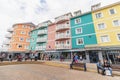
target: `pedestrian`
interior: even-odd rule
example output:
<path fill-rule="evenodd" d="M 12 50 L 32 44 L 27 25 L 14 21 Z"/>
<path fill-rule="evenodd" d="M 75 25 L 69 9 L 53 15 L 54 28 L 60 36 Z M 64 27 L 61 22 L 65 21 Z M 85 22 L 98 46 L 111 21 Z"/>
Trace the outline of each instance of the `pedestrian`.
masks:
<path fill-rule="evenodd" d="M 102 62 L 101 64 L 101 60 L 100 59 L 97 63 L 97 72 L 100 73 L 100 69 L 102 71 L 102 75 L 104 75 L 104 68 Z"/>
<path fill-rule="evenodd" d="M 12 55 L 10 53 L 9 57 L 9 61 L 12 61 Z"/>
<path fill-rule="evenodd" d="M 112 69 L 109 61 L 108 60 L 104 60 L 104 65 L 103 63 L 104 70 L 104 74 L 109 75 L 113 76 L 112 75 Z"/>

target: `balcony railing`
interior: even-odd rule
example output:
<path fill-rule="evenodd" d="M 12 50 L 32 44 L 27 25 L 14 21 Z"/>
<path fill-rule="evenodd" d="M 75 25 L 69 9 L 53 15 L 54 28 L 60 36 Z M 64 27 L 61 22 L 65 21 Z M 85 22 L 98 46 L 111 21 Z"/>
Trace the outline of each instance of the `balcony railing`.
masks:
<path fill-rule="evenodd" d="M 68 20 L 72 17 L 70 16 L 63 15 L 65 16 L 61 16 L 55 19 L 55 21 L 56 23 L 60 21 L 67 20 Z"/>
<path fill-rule="evenodd" d="M 56 47 L 56 49 L 70 49 L 71 47 L 72 46 L 64 44 L 60 45 L 62 44 L 57 44 Z"/>
<path fill-rule="evenodd" d="M 6 34 L 5 37 L 7 38 L 11 38 L 12 36 L 12 34 Z"/>
<path fill-rule="evenodd" d="M 39 38 L 38 37 L 37 42 L 46 42 L 47 40 L 47 38 Z"/>
<path fill-rule="evenodd" d="M 40 30 L 39 32 L 38 30 L 38 35 L 47 34 L 47 30 Z"/>
<path fill-rule="evenodd" d="M 59 24 L 61 25 L 57 25 L 56 30 L 56 31 L 66 29 L 68 28 L 69 30 L 70 26 L 69 24 Z"/>
<path fill-rule="evenodd" d="M 45 50 L 46 48 L 46 46 L 38 46 L 37 45 L 36 50 Z"/>
<path fill-rule="evenodd" d="M 3 42 L 5 45 L 9 45 L 10 44 L 10 40 L 7 40 Z"/>
<path fill-rule="evenodd" d="M 14 29 L 12 28 L 7 29 L 8 32 L 13 32 Z"/>
<path fill-rule="evenodd" d="M 67 33 L 63 34 L 56 35 L 56 40 L 60 39 L 69 38 L 70 38 L 70 34 L 65 34 Z"/>

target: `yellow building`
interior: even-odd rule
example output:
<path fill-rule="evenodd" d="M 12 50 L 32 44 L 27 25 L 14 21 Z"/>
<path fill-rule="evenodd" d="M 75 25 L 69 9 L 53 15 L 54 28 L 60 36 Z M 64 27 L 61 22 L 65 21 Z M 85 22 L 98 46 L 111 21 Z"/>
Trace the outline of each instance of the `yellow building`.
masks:
<path fill-rule="evenodd" d="M 34 30 L 32 29 L 36 26 L 34 24 L 30 23 L 17 23 L 19 24 L 14 24 L 12 28 L 13 31 L 10 32 L 9 30 L 10 33 L 7 38 L 11 39 L 10 40 L 10 45 L 8 50 L 11 52 L 26 52 L 28 49 L 30 41 L 30 34 L 29 34 L 31 30 Z"/>
<path fill-rule="evenodd" d="M 113 4 L 100 8 L 99 7 L 100 4 L 95 5 L 91 7 L 92 11 L 93 20 L 96 34 L 98 45 L 99 46 L 116 46 L 120 45 L 120 2 L 118 2 Z"/>

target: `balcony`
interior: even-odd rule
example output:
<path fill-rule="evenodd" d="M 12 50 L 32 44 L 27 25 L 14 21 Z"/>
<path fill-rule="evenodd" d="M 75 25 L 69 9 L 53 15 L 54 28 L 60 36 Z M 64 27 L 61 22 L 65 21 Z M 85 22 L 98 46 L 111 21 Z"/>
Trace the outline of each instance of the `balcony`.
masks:
<path fill-rule="evenodd" d="M 3 42 L 3 44 L 8 45 L 10 44 L 10 40 L 7 40 Z"/>
<path fill-rule="evenodd" d="M 12 36 L 12 34 L 6 34 L 5 37 L 7 38 L 11 38 Z"/>
<path fill-rule="evenodd" d="M 70 49 L 72 47 L 70 45 L 62 44 L 63 45 L 59 44 L 57 46 L 56 44 L 56 49 Z"/>
<path fill-rule="evenodd" d="M 70 34 L 63 33 L 65 34 L 60 34 L 56 35 L 56 40 L 60 40 L 69 39 L 70 38 Z"/>
<path fill-rule="evenodd" d="M 47 38 L 39 38 L 38 37 L 37 42 L 46 42 L 47 40 Z"/>
<path fill-rule="evenodd" d="M 66 13 L 68 14 L 65 14 L 61 16 L 55 18 L 55 22 L 57 23 L 69 20 L 72 16 L 72 14 L 70 13 Z"/>
<path fill-rule="evenodd" d="M 70 25 L 68 24 L 59 24 L 61 25 L 57 25 L 56 30 L 56 31 L 65 30 L 69 29 L 70 27 Z"/>
<path fill-rule="evenodd" d="M 47 34 L 47 30 L 40 30 L 39 32 L 38 30 L 38 35 L 40 35 Z"/>
<path fill-rule="evenodd" d="M 13 32 L 14 29 L 12 28 L 7 29 L 8 32 Z"/>
<path fill-rule="evenodd" d="M 46 46 L 36 46 L 36 50 L 45 50 L 46 48 Z"/>

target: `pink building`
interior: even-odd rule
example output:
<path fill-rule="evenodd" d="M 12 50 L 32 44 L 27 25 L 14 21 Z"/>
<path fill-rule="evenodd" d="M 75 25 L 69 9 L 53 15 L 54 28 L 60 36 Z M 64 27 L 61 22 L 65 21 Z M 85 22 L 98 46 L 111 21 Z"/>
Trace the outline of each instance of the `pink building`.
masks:
<path fill-rule="evenodd" d="M 63 49 L 61 50 L 66 49 L 71 49 L 71 38 L 70 25 L 70 19 L 72 16 L 72 14 L 70 13 L 66 13 L 68 14 L 65 14 L 55 18 L 56 26 L 56 30 L 55 41 L 55 43 L 56 41 L 55 46 L 57 50 L 59 49 L 59 50 Z"/>
<path fill-rule="evenodd" d="M 55 50 L 55 37 L 56 29 L 56 25 L 57 24 L 53 23 L 49 25 L 48 28 L 48 37 L 47 46 L 46 50 L 48 51 L 52 51 Z"/>

